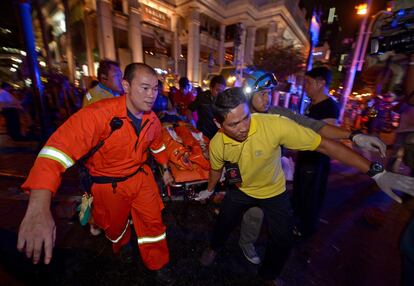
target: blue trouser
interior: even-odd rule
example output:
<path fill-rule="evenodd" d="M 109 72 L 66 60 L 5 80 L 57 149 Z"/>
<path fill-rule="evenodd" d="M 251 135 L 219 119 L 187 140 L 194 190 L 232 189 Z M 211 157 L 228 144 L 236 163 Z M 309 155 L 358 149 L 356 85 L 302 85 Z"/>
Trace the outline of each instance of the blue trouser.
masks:
<path fill-rule="evenodd" d="M 413 216 L 402 236 L 400 243 L 400 248 L 402 255 L 403 265 L 402 274 L 403 286 L 410 286 L 414 285 L 414 216 Z"/>
<path fill-rule="evenodd" d="M 285 192 L 277 196 L 266 199 L 257 199 L 249 196 L 237 189 L 233 189 L 227 192 L 224 200 L 221 206 L 220 211 L 213 233 L 211 244 L 212 249 L 216 251 L 223 247 L 230 234 L 240 220 L 243 213 L 249 208 L 253 206 L 259 206 L 264 212 L 269 231 L 270 240 L 267 244 L 265 255 L 261 267 L 258 274 L 266 280 L 271 280 L 278 277 L 289 257 L 292 246 L 292 227 L 293 217 L 288 194 Z"/>

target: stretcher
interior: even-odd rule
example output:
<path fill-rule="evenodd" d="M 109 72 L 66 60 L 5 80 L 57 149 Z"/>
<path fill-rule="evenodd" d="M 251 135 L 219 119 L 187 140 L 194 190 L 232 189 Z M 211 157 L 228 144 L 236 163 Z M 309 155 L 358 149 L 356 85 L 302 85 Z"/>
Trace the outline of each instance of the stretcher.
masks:
<path fill-rule="evenodd" d="M 162 186 L 161 191 L 163 197 L 173 199 L 191 199 L 195 197 L 198 192 L 207 188 L 207 183 L 210 166 L 208 154 L 208 149 L 209 139 L 190 124 L 183 121 L 179 121 L 174 123 L 163 123 L 163 127 L 162 134 L 164 143 L 166 147 L 169 160 L 168 164 L 174 179 L 174 183 L 170 186 Z"/>

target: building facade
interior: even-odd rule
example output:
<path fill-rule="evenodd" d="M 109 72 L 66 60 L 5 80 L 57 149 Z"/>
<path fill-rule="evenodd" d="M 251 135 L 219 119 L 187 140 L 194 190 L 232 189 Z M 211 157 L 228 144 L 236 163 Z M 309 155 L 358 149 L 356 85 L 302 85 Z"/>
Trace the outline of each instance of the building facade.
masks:
<path fill-rule="evenodd" d="M 200 84 L 208 73 L 215 72 L 226 66 L 246 66 L 252 64 L 255 50 L 271 46 L 277 42 L 298 47 L 306 54 L 309 48 L 308 25 L 305 19 L 305 12 L 298 7 L 298 0 L 143 0 L 61 0 L 62 5 L 57 1 L 45 1 L 42 7 L 43 15 L 47 15 L 48 51 L 54 65 L 63 66 L 70 72 L 77 72 L 77 76 L 95 76 L 97 62 L 103 58 L 119 61 L 122 68 L 131 62 L 144 62 L 160 71 L 188 77 L 194 84 Z M 75 59 L 73 64 L 70 59 L 71 54 Z"/>

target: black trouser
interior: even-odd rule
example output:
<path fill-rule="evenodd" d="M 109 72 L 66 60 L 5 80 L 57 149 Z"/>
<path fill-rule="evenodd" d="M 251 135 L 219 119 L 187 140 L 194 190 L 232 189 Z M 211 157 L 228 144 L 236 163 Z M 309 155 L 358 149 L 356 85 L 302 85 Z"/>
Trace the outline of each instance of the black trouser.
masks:
<path fill-rule="evenodd" d="M 213 233 L 211 244 L 212 249 L 216 251 L 223 247 L 230 234 L 240 220 L 243 213 L 249 208 L 253 206 L 258 206 L 264 211 L 265 219 L 268 224 L 270 239 L 267 245 L 265 255 L 259 273 L 265 280 L 275 279 L 281 272 L 289 256 L 292 246 L 292 212 L 288 196 L 286 192 L 274 197 L 266 199 L 256 199 L 249 196 L 237 189 L 233 189 L 227 192 L 220 209 L 220 213 L 217 220 Z"/>
<path fill-rule="evenodd" d="M 319 219 L 319 214 L 322 207 L 327 187 L 327 183 L 330 170 L 330 162 L 320 162 L 315 164 L 303 163 L 298 161 L 295 167 L 293 186 L 292 205 L 295 217 L 299 220 L 298 226 L 304 237 L 309 237 L 315 233 Z"/>
<path fill-rule="evenodd" d="M 410 286 L 414 285 L 414 215 L 410 221 L 402 235 L 400 243 L 400 248 L 402 256 L 403 263 L 402 274 L 402 285 L 406 286 Z"/>

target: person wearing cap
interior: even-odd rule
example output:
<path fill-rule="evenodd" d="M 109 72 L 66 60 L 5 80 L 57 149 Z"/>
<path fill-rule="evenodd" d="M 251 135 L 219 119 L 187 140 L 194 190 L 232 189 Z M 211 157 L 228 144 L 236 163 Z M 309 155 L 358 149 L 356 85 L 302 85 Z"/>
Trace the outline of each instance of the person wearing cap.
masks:
<path fill-rule="evenodd" d="M 362 134 L 357 134 L 352 132 L 327 123 L 322 120 L 318 120 L 299 114 L 295 113 L 289 109 L 283 107 L 271 105 L 271 91 L 277 84 L 276 80 L 269 84 L 265 79 L 258 85 L 254 83 L 255 89 L 246 95 L 249 105 L 251 113 L 269 113 L 288 118 L 303 126 L 311 129 L 326 138 L 333 139 L 351 139 L 358 147 L 371 151 L 378 151 L 385 158 L 386 146 L 379 138 Z M 257 207 L 252 207 L 244 214 L 241 225 L 241 231 L 239 243 L 243 253 L 247 260 L 254 264 L 259 264 L 261 261 L 254 245 L 260 233 L 263 219 L 263 211 Z"/>

